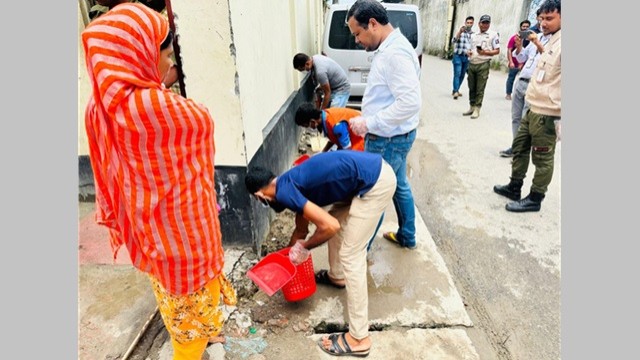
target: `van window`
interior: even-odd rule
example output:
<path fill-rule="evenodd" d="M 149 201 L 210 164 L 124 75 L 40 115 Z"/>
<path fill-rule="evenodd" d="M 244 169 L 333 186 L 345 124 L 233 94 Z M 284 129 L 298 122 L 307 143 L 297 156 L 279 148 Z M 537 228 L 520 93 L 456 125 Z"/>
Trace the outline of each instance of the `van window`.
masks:
<path fill-rule="evenodd" d="M 334 49 L 349 50 L 360 50 L 365 49 L 360 45 L 355 43 L 355 39 L 351 34 L 346 22 L 346 17 L 347 11 L 335 11 L 331 19 L 329 38 L 329 47 Z M 388 15 L 390 22 L 394 28 L 399 28 L 402 33 L 410 42 L 415 49 L 417 47 L 418 35 L 416 13 L 409 11 L 402 11 L 388 10 Z"/>

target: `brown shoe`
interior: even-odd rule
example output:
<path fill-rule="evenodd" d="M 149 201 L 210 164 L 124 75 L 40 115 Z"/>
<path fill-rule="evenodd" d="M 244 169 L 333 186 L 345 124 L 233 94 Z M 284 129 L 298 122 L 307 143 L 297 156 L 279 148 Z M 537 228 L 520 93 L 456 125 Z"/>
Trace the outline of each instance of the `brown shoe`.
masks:
<path fill-rule="evenodd" d="M 460 97 L 464 96 L 459 92 L 457 92 L 457 96 Z"/>
<path fill-rule="evenodd" d="M 470 109 L 462 114 L 464 116 L 468 116 L 472 114 L 473 114 L 474 110 L 475 110 L 475 106 L 471 106 Z"/>
<path fill-rule="evenodd" d="M 474 119 L 478 118 L 479 116 L 480 107 L 475 106 L 473 111 L 471 115 L 471 118 Z"/>
<path fill-rule="evenodd" d="M 459 93 L 455 92 L 453 94 L 452 92 L 453 99 L 457 99 L 458 98 L 458 94 Z"/>
<path fill-rule="evenodd" d="M 505 97 L 506 100 L 512 100 L 512 98 L 510 94 L 507 94 Z"/>

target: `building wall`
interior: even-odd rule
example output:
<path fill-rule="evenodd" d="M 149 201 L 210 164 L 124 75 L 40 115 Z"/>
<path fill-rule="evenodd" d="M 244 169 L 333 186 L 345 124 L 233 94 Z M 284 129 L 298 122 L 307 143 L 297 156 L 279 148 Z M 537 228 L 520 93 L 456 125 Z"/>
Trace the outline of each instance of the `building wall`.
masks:
<path fill-rule="evenodd" d="M 310 100 L 313 92 L 308 76 L 293 69 L 292 57 L 296 52 L 318 53 L 324 15 L 324 4 L 318 1 L 288 0 L 260 1 L 232 0 L 222 1 L 190 0 L 189 2 L 172 1 L 187 96 L 205 105 L 214 117 L 215 127 L 216 155 L 215 183 L 221 208 L 220 217 L 224 243 L 251 244 L 258 249 L 267 232 L 272 213 L 256 206 L 245 189 L 243 180 L 248 164 L 269 165 L 274 172 L 281 172 L 290 167 L 297 154 L 300 129 L 292 122 L 295 111 L 301 102 Z M 83 51 L 79 37 L 78 68 L 78 144 L 80 188 L 80 201 L 93 201 L 95 193 L 84 126 L 84 108 L 91 91 L 86 73 Z M 79 7 L 79 34 L 85 28 Z"/>
<path fill-rule="evenodd" d="M 426 54 L 439 55 L 444 51 L 450 29 L 448 22 L 449 5 L 452 0 L 408 0 L 404 2 L 419 6 L 422 20 L 424 52 Z"/>
<path fill-rule="evenodd" d="M 190 0 L 191 1 L 172 1 L 172 9 L 175 16 L 176 31 L 178 35 L 182 62 L 182 68 L 185 75 L 185 88 L 187 96 L 205 105 L 209 110 L 215 122 L 216 165 L 242 166 L 246 165 L 245 146 L 243 139 L 244 128 L 240 92 L 236 78 L 237 70 L 233 36 L 229 13 L 229 5 L 227 1 Z"/>
<path fill-rule="evenodd" d="M 78 140 L 78 153 L 80 156 L 89 154 L 88 147 L 87 138 L 84 125 L 84 108 L 88 101 L 89 95 L 91 91 L 88 78 L 80 34 L 84 29 L 84 22 L 81 11 L 80 4 L 78 7 L 78 116 L 77 120 Z"/>
<path fill-rule="evenodd" d="M 529 18 L 529 7 L 532 0 L 408 0 L 404 2 L 418 5 L 421 11 L 424 35 L 424 53 L 448 58 L 449 43 L 454 31 L 461 26 L 467 16 L 472 15 L 475 19 L 474 31 L 479 31 L 478 26 L 479 18 L 485 14 L 491 15 L 492 20 L 490 30 L 496 31 L 500 34 L 501 48 L 501 53 L 493 58 L 492 63 L 495 67 L 499 66 L 506 69 L 508 62 L 506 55 L 506 48 L 509 38 L 518 31 L 520 21 Z M 452 13 L 450 9 L 454 9 Z"/>

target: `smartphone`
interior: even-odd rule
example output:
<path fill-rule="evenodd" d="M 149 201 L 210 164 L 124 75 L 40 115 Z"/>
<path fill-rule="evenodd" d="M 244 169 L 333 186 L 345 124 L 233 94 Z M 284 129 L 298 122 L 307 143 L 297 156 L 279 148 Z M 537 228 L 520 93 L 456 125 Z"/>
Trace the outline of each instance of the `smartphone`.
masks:
<path fill-rule="evenodd" d="M 522 40 L 526 40 L 530 33 L 532 33 L 532 31 L 530 30 L 519 31 L 519 36 Z"/>

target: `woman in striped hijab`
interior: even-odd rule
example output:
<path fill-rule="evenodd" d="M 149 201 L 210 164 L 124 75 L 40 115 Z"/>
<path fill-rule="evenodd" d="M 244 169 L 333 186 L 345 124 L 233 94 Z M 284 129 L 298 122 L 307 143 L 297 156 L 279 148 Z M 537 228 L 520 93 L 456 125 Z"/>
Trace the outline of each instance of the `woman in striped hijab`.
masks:
<path fill-rule="evenodd" d="M 206 107 L 164 88 L 162 81 L 172 64 L 173 37 L 166 18 L 142 4 L 124 3 L 115 7 L 89 24 L 82 34 L 86 64 L 92 87 L 92 94 L 86 109 L 85 124 L 88 137 L 90 158 L 96 185 L 96 222 L 108 227 L 114 260 L 121 245 L 126 246 L 133 265 L 149 275 L 161 315 L 171 338 L 175 359 L 200 359 L 210 338 L 216 338 L 222 329 L 223 317 L 219 306 L 220 296 L 227 305 L 236 305 L 236 294 L 223 273 L 224 257 L 214 184 L 214 123 Z"/>

